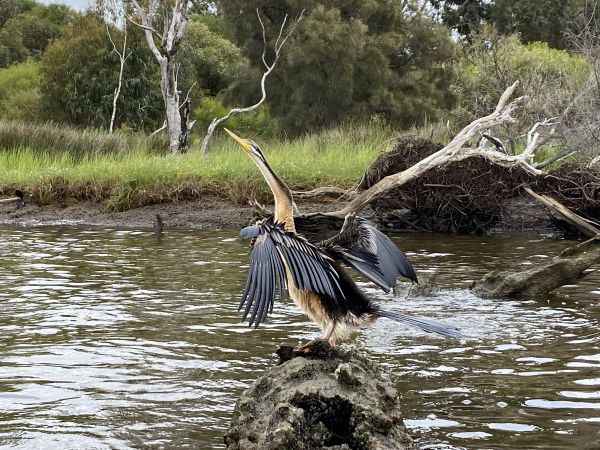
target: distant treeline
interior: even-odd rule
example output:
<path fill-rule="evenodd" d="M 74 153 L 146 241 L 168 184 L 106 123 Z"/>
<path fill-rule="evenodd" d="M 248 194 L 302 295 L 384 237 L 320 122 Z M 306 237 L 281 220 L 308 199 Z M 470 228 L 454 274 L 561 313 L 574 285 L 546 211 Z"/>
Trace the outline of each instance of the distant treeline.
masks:
<path fill-rule="evenodd" d="M 268 97 L 265 106 L 250 114 L 237 116 L 228 124 L 242 133 L 257 135 L 298 135 L 340 125 L 373 123 L 403 129 L 443 120 L 453 131 L 494 105 L 503 89 L 518 78 L 521 82 L 520 91 L 532 97 L 513 129 L 513 136 L 531 126 L 532 118 L 553 116 L 562 111 L 589 77 L 593 64 L 569 38 L 596 18 L 592 2 L 581 0 L 502 0 L 358 1 L 226 0 L 196 3 L 179 53 L 178 81 L 183 97 L 189 91 L 197 136 L 202 134 L 213 117 L 223 115 L 230 107 L 252 104 L 260 97 L 259 82 L 262 71 L 263 38 L 256 12 L 258 6 L 272 47 L 286 13 L 291 20 L 304 10 L 304 17 L 287 43 L 273 76 L 267 82 Z M 109 20 L 98 6 L 79 13 L 62 4 L 45 5 L 34 0 L 1 0 L 0 5 L 0 118 L 36 122 L 50 121 L 82 127 L 108 128 L 120 62 L 107 33 L 120 49 L 125 35 L 124 23 Z M 149 50 L 140 28 L 127 22 L 127 58 L 115 125 L 123 130 L 154 131 L 164 121 L 158 66 Z"/>

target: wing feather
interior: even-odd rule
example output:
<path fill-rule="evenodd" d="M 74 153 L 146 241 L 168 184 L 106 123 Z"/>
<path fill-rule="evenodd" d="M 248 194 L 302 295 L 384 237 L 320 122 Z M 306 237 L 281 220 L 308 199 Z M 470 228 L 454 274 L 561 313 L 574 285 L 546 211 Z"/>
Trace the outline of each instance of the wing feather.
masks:
<path fill-rule="evenodd" d="M 418 282 L 417 276 L 410 262 L 404 253 L 383 233 L 367 220 L 353 214 L 346 215 L 344 224 L 339 234 L 318 244 L 334 258 L 353 268 L 387 292 L 393 288 L 397 277 L 402 276 L 407 278 L 414 282 Z"/>
<path fill-rule="evenodd" d="M 254 239 L 248 272 L 248 276 L 238 310 L 244 309 L 242 321 L 248 319 L 249 325 L 258 326 L 273 310 L 276 296 L 282 300 L 288 287 L 287 273 L 288 269 L 295 286 L 299 289 L 317 293 L 332 306 L 345 299 L 339 281 L 339 275 L 331 259 L 303 237 L 284 230 L 282 226 L 267 220 L 243 232 Z"/>

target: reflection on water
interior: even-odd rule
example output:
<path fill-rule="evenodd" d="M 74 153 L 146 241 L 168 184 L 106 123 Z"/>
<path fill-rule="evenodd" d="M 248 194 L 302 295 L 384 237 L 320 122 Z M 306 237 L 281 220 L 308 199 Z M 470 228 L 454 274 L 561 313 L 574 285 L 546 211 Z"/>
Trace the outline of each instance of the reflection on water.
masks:
<path fill-rule="evenodd" d="M 272 352 L 280 343 L 294 343 L 314 337 L 319 333 L 292 304 L 279 304 L 274 314 L 257 331 L 239 323 L 237 304 L 244 283 L 248 257 L 247 243 L 236 240 L 237 231 L 207 232 L 168 231 L 160 241 L 147 231 L 88 230 L 60 227 L 33 229 L 0 228 L 0 446 L 12 448 L 220 448 L 236 398 L 242 390 L 275 361 Z M 594 273 L 576 286 L 566 286 L 544 300 L 504 301 L 481 300 L 468 293 L 468 285 L 490 269 L 532 265 L 562 250 L 569 242 L 525 236 L 463 237 L 412 235 L 398 239 L 420 272 L 436 273 L 442 291 L 433 297 L 394 298 L 362 284 L 373 295 L 402 312 L 433 317 L 459 325 L 472 338 L 462 343 L 426 335 L 381 319 L 376 327 L 361 331 L 352 342 L 373 356 L 389 372 L 402 399 L 407 424 L 423 448 L 593 448 L 600 439 L 600 273 Z"/>

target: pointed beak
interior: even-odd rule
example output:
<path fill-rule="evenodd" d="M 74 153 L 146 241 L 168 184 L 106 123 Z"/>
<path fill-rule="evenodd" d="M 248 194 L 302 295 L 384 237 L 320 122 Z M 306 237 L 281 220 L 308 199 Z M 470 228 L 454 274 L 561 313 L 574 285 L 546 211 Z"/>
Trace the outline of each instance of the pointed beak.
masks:
<path fill-rule="evenodd" d="M 222 128 L 244 149 L 245 152 L 250 153 L 250 145 L 248 141 L 238 136 L 237 135 L 226 128 Z"/>

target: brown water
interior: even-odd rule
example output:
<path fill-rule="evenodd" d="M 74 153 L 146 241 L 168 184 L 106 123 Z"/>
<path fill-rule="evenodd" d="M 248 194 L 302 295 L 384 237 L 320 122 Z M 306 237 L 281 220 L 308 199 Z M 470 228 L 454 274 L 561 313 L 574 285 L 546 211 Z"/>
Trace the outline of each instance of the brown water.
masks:
<path fill-rule="evenodd" d="M 237 395 L 274 362 L 273 350 L 281 343 L 293 344 L 315 337 L 319 331 L 291 304 L 278 304 L 274 315 L 257 331 L 240 323 L 236 309 L 245 278 L 248 257 L 247 244 L 236 239 L 237 229 L 215 232 L 170 231 L 159 241 L 150 232 L 57 227 L 30 229 L 0 228 L 0 447 L 29 449 L 104 448 L 220 448 Z M 535 264 L 560 251 L 571 242 L 522 235 L 481 237 L 413 235 L 397 239 L 420 271 L 437 271 L 442 291 L 435 297 L 392 298 L 364 284 L 372 295 L 403 312 L 433 317 L 457 324 L 473 338 L 461 343 L 428 335 L 381 320 L 376 327 L 361 331 L 352 343 L 373 356 L 389 372 L 401 397 L 407 424 L 423 448 L 596 448 L 600 447 L 600 273 L 594 273 L 576 286 L 563 287 L 558 294 L 537 301 L 495 301 L 478 299 L 465 290 L 469 283 L 491 269 Z"/>

